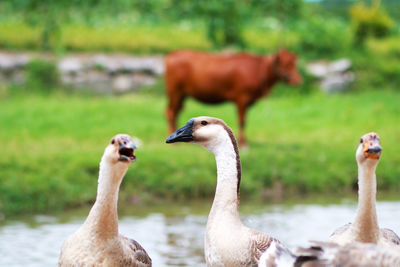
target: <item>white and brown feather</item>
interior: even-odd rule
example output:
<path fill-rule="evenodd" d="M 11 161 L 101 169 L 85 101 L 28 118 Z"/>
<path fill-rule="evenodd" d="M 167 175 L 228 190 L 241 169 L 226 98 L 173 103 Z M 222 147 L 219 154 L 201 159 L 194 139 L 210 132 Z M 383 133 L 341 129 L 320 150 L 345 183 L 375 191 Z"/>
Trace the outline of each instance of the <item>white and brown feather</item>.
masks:
<path fill-rule="evenodd" d="M 131 255 L 128 260 L 134 265 L 131 266 L 140 267 L 145 267 L 152 266 L 152 261 L 151 259 L 143 247 L 136 241 L 132 239 L 127 238 L 123 236 L 119 236 L 125 243 L 127 247 L 129 247 Z"/>
<path fill-rule="evenodd" d="M 251 245 L 250 250 L 251 248 L 252 261 L 252 265 L 256 265 L 257 266 L 262 255 L 270 246 L 272 242 L 277 242 L 281 243 L 276 239 L 271 237 L 264 233 L 253 230 L 252 229 L 253 235 L 250 237 L 251 241 Z"/>
<path fill-rule="evenodd" d="M 235 137 L 230 127 L 226 123 L 219 119 L 207 117 L 199 117 L 194 119 L 193 131 L 194 141 L 202 145 L 215 154 L 217 162 L 217 168 L 222 168 L 218 171 L 217 184 L 217 188 L 214 200 L 207 223 L 205 243 L 205 247 L 206 261 L 208 266 L 231 266 L 235 267 L 254 266 L 258 266 L 261 257 L 268 249 L 273 241 L 280 242 L 266 234 L 249 228 L 242 224 L 238 211 L 241 176 L 242 172 L 238 145 Z M 208 135 L 200 130 L 204 125 L 200 124 L 202 120 L 206 120 L 208 124 L 221 126 L 230 139 L 226 139 L 226 134 L 221 131 L 215 131 L 216 135 Z M 214 143 L 213 138 L 219 139 Z"/>
<path fill-rule="evenodd" d="M 346 267 L 369 266 L 378 266 L 383 267 L 400 266 L 400 248 L 381 247 L 374 244 L 357 242 L 341 245 L 330 242 L 321 242 L 313 241 L 311 246 L 307 248 L 298 248 L 297 253 L 298 257 L 294 266 L 310 267 L 335 266 Z"/>
<path fill-rule="evenodd" d="M 375 133 L 369 133 L 362 136 L 356 151 L 356 158 L 358 166 L 358 204 L 357 209 L 353 223 L 349 223 L 339 228 L 330 236 L 329 241 L 342 245 L 354 242 L 372 243 L 379 246 L 392 247 L 400 247 L 400 239 L 392 230 L 379 228 L 376 206 L 376 195 L 377 185 L 375 172 L 380 158 L 382 149 L 380 145 L 380 141 L 379 136 Z"/>
<path fill-rule="evenodd" d="M 141 245 L 137 242 L 131 239 L 126 238 L 118 233 L 118 220 L 117 207 L 119 187 L 122 180 L 128 168 L 129 161 L 120 162 L 120 144 L 114 140 L 121 138 L 121 142 L 131 142 L 129 136 L 123 135 L 117 135 L 112 140 L 104 152 L 100 165 L 97 196 L 95 203 L 91 209 L 88 216 L 82 226 L 63 243 L 61 250 L 58 266 L 119 266 L 148 267 L 152 266 L 152 261 Z"/>

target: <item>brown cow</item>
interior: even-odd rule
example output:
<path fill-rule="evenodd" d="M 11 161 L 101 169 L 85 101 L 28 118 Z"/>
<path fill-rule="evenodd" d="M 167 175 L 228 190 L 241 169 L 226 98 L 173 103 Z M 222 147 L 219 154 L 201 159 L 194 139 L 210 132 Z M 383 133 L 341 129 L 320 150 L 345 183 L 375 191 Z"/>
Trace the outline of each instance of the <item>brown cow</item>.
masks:
<path fill-rule="evenodd" d="M 293 85 L 301 83 L 301 77 L 296 68 L 296 56 L 286 50 L 281 50 L 275 55 L 265 56 L 257 56 L 244 53 L 231 55 L 221 55 L 192 51 L 178 51 L 168 54 L 165 59 L 166 67 L 166 89 L 169 101 L 166 114 L 169 121 L 170 133 L 176 130 L 176 119 L 186 96 L 191 96 L 202 102 L 212 104 L 220 103 L 226 101 L 231 101 L 235 103 L 237 107 L 239 116 L 239 141 L 242 146 L 247 146 L 244 135 L 245 115 L 246 111 L 257 99 L 268 94 L 275 83 L 279 81 L 283 81 Z"/>

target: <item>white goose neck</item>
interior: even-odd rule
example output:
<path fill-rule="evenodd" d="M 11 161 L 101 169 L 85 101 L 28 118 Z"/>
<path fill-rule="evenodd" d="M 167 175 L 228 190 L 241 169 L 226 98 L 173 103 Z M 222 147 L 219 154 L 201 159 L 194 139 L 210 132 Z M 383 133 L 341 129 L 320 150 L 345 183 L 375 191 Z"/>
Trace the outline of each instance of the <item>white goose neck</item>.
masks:
<path fill-rule="evenodd" d="M 89 229 L 96 237 L 105 238 L 111 238 L 118 235 L 118 219 L 117 208 L 119 189 L 122 180 L 128 168 L 127 164 L 119 163 L 112 163 L 103 157 L 100 163 L 100 169 L 99 173 L 97 195 L 96 200 L 84 224 L 84 227 L 89 227 Z"/>
<path fill-rule="evenodd" d="M 237 147 L 236 150 L 232 138 L 226 133 L 213 143 L 213 147 L 209 149 L 215 156 L 217 168 L 217 183 L 215 196 L 211 212 L 215 212 L 217 210 L 223 210 L 238 217 L 238 194 L 239 194 L 238 190 L 241 172 L 240 160 Z"/>
<path fill-rule="evenodd" d="M 375 243 L 377 243 L 379 236 L 379 228 L 377 219 L 376 208 L 376 177 L 375 172 L 376 168 L 376 164 L 365 164 L 358 164 L 358 184 L 359 188 L 358 193 L 358 206 L 354 222 L 354 226 L 358 235 L 357 241 Z"/>

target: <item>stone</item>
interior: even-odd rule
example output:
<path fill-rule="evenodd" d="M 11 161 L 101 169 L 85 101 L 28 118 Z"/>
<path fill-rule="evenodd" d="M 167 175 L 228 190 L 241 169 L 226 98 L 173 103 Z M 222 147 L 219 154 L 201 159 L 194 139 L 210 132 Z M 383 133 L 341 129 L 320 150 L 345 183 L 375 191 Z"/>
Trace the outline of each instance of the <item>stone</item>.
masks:
<path fill-rule="evenodd" d="M 319 62 L 314 62 L 307 64 L 306 68 L 308 72 L 314 76 L 314 77 L 321 78 L 325 77 L 328 74 L 329 70 L 329 66 L 327 62 L 321 61 L 317 61 Z"/>
<path fill-rule="evenodd" d="M 158 76 L 164 74 L 164 60 L 162 56 L 139 57 L 117 54 L 112 55 L 98 54 L 94 55 L 82 54 L 71 54 L 58 60 L 57 67 L 60 74 L 61 83 L 69 87 L 80 89 L 86 89 L 101 93 L 111 93 L 115 92 L 122 93 L 138 89 L 140 86 L 154 84 Z M 57 60 L 52 54 L 39 54 L 32 56 L 21 53 L 6 53 L 0 53 L 0 79 L 2 83 L 22 83 L 25 81 L 26 71 L 22 67 L 29 63 L 31 57 L 54 62 Z"/>
<path fill-rule="evenodd" d="M 350 83 L 354 81 L 354 74 L 350 71 L 351 63 L 349 59 L 344 58 L 332 62 L 320 61 L 312 62 L 307 65 L 307 71 L 312 75 L 320 80 L 320 87 L 324 92 L 329 93 L 343 91 L 348 87 Z"/>
<path fill-rule="evenodd" d="M 119 75 L 115 77 L 112 82 L 112 87 L 113 91 L 120 93 L 123 93 L 129 91 L 133 86 L 133 77 L 129 77 L 132 75 Z"/>
<path fill-rule="evenodd" d="M 336 92 L 343 91 L 347 88 L 350 83 L 354 81 L 354 74 L 350 72 L 346 72 L 344 73 L 340 73 L 332 74 L 326 77 L 321 81 L 320 85 L 323 91 L 327 93 L 331 93 Z"/>
<path fill-rule="evenodd" d="M 350 69 L 351 65 L 351 63 L 349 59 L 344 58 L 344 59 L 337 60 L 330 63 L 328 68 L 330 73 L 340 72 L 344 72 Z"/>
<path fill-rule="evenodd" d="M 76 74 L 83 71 L 85 68 L 82 62 L 83 61 L 78 58 L 72 57 L 68 57 L 59 61 L 58 66 L 58 70 L 63 74 Z"/>

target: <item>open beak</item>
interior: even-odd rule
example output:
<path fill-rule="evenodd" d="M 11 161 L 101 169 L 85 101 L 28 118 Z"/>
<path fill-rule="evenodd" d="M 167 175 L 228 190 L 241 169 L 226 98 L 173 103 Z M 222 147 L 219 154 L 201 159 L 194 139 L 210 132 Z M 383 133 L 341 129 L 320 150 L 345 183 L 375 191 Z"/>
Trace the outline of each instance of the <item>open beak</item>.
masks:
<path fill-rule="evenodd" d="M 131 140 L 125 140 L 126 142 L 126 144 L 119 143 L 119 152 L 120 158 L 119 156 L 119 161 L 129 162 L 133 162 L 136 161 L 136 157 L 134 154 L 134 149 L 136 149 L 136 147 L 132 142 Z"/>
<path fill-rule="evenodd" d="M 364 155 L 366 158 L 373 159 L 379 159 L 381 154 L 382 148 L 378 141 L 366 141 L 364 144 Z"/>
<path fill-rule="evenodd" d="M 193 133 L 194 120 L 192 119 L 190 119 L 185 125 L 177 130 L 173 133 L 166 139 L 166 143 L 184 142 L 188 142 L 193 141 L 193 137 L 192 133 Z"/>

